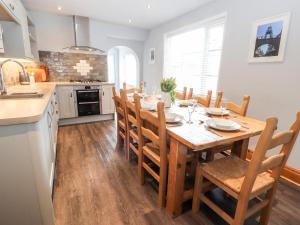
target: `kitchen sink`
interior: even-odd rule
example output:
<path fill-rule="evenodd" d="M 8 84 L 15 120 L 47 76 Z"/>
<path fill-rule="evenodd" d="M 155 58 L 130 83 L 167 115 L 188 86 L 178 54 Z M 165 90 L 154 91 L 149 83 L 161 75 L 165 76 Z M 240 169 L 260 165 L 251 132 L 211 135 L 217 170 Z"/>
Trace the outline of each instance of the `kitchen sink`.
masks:
<path fill-rule="evenodd" d="M 20 93 L 19 93 L 15 92 L 17 93 L 12 93 L 8 94 L 0 95 L 0 99 L 16 99 L 23 98 L 21 99 L 26 98 L 39 98 L 43 97 L 44 94 L 42 93 L 36 92 Z"/>

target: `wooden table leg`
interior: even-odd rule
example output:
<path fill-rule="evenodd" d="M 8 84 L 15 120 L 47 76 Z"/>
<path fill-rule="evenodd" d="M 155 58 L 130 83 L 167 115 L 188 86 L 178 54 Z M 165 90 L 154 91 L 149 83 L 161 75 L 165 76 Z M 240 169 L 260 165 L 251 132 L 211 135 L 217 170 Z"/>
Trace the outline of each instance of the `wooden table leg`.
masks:
<path fill-rule="evenodd" d="M 247 156 L 248 147 L 249 143 L 249 137 L 248 139 L 244 139 L 236 142 L 234 143 L 231 151 L 232 154 L 236 155 L 242 159 L 244 159 L 245 160 Z"/>
<path fill-rule="evenodd" d="M 180 215 L 182 210 L 182 205 L 184 189 L 185 174 L 186 166 L 187 151 L 187 147 L 181 144 L 177 141 L 171 137 L 170 143 L 169 166 L 168 184 L 167 195 L 167 204 L 166 209 L 168 214 L 173 217 Z"/>

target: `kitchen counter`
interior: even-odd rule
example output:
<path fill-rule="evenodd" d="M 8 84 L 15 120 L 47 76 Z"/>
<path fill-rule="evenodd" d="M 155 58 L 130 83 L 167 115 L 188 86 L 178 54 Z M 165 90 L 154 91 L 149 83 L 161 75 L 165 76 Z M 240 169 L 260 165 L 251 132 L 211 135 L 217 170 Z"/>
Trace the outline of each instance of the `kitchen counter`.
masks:
<path fill-rule="evenodd" d="M 25 124 L 38 122 L 42 117 L 48 105 L 50 97 L 51 97 L 55 90 L 56 86 L 73 86 L 104 85 L 113 85 L 107 82 L 99 83 L 88 84 L 84 83 L 64 82 L 46 82 L 44 83 L 36 83 L 31 87 L 41 91 L 44 95 L 40 98 L 13 99 L 0 99 L 0 126 L 4 126 L 20 124 Z M 30 86 L 23 86 L 27 88 Z"/>

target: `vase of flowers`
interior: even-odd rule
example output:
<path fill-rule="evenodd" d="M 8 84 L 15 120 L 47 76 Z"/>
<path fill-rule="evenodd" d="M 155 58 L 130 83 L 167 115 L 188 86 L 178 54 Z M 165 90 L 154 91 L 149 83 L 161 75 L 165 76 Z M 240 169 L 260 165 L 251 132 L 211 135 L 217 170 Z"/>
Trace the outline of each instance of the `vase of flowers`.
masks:
<path fill-rule="evenodd" d="M 163 79 L 160 83 L 160 85 L 162 93 L 162 100 L 164 101 L 165 107 L 171 107 L 172 103 L 174 103 L 175 102 L 176 94 L 175 90 L 177 85 L 176 84 L 176 79 L 172 77 L 165 79 Z"/>

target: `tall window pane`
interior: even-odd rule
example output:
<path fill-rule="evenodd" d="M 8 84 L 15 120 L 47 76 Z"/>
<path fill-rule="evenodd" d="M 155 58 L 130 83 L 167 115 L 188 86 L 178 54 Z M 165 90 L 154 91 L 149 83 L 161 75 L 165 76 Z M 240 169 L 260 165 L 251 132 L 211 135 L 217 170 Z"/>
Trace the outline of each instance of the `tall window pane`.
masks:
<path fill-rule="evenodd" d="M 216 93 L 218 80 L 222 48 L 224 28 L 224 20 L 217 19 L 219 21 L 211 21 L 206 24 L 202 24 L 195 28 L 187 31 L 167 36 L 165 40 L 165 52 L 164 73 L 164 77 L 176 77 L 178 86 L 178 90 L 182 90 L 184 86 L 191 88 L 194 88 L 194 93 L 205 95 L 209 89 Z"/>

